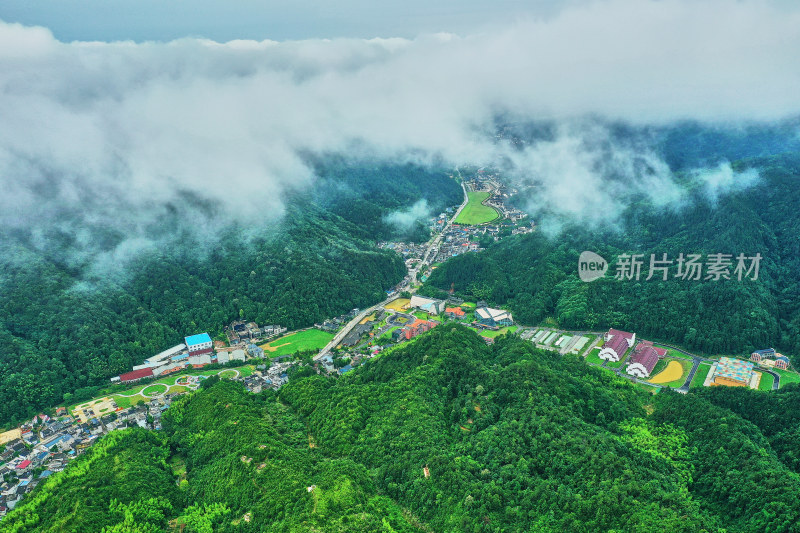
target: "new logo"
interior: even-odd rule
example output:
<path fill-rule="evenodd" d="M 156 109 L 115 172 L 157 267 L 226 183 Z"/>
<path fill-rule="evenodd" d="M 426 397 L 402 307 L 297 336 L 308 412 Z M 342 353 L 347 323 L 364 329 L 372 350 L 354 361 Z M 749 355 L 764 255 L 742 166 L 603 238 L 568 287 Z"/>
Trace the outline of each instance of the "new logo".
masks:
<path fill-rule="evenodd" d="M 608 263 L 602 256 L 590 251 L 585 251 L 580 254 L 578 265 L 578 271 L 580 279 L 585 282 L 590 282 L 602 277 L 603 277 L 608 269 Z"/>

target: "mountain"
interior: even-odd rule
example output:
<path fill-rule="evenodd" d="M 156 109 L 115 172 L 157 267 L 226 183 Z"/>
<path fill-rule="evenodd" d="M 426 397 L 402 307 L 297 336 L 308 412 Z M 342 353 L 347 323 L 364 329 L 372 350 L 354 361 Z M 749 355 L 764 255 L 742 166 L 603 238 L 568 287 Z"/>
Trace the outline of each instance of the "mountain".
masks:
<path fill-rule="evenodd" d="M 92 259 L 75 258 L 76 245 L 62 236 L 50 235 L 47 246 L 37 246 L 35 235 L 4 232 L 1 236 L 3 269 L 0 278 L 0 338 L 5 349 L 0 354 L 0 424 L 23 420 L 55 404 L 90 398 L 106 380 L 148 357 L 180 342 L 183 336 L 205 330 L 216 336 L 229 321 L 244 317 L 262 324 L 278 324 L 293 329 L 309 326 L 357 307 L 371 306 L 407 274 L 400 256 L 376 249 L 374 241 L 396 237 L 426 239 L 430 233 L 423 223 L 400 229 L 385 221 L 389 214 L 409 208 L 423 198 L 431 211 L 461 202 L 462 190 L 442 169 L 331 157 L 315 161 L 317 186 L 288 198 L 286 212 L 279 222 L 261 228 L 219 227 L 212 241 L 197 238 L 186 224 L 175 220 L 162 221 L 166 225 L 175 223 L 174 238 L 152 251 L 136 255 L 127 266 L 98 273 Z"/>
<path fill-rule="evenodd" d="M 616 226 L 569 225 L 555 238 L 540 233 L 508 238 L 489 247 L 486 253 L 456 257 L 433 272 L 424 291 L 432 296 L 454 287 L 456 292 L 510 307 L 521 324 L 537 324 L 550 317 L 565 329 L 607 329 L 610 325 L 709 354 L 748 353 L 752 350 L 772 346 L 796 354 L 800 352 L 800 197 L 796 192 L 800 178 L 800 151 L 767 157 L 742 160 L 733 165 L 739 176 L 750 170 L 758 171 L 758 181 L 720 196 L 709 196 L 706 186 L 693 175 L 679 174 L 689 195 L 682 203 L 659 206 L 643 198 L 628 205 L 607 205 L 608 209 L 620 209 L 620 220 Z M 700 254 L 706 263 L 710 254 L 729 254 L 731 279 L 707 279 L 707 270 L 699 280 L 676 278 L 679 255 Z M 584 251 L 595 251 L 610 262 L 610 270 L 603 279 L 583 284 L 577 275 L 579 255 Z M 641 254 L 643 262 L 641 279 L 614 279 L 621 255 Z M 739 281 L 734 273 L 737 254 L 753 257 L 758 253 L 762 256 L 757 281 L 752 274 Z M 662 259 L 664 254 L 673 262 L 666 281 L 658 271 L 654 280 L 647 280 L 650 258 Z"/>
<path fill-rule="evenodd" d="M 220 381 L 175 401 L 164 416 L 164 431 L 127 430 L 111 434 L 60 473 L 52 476 L 2 522 L 3 531 L 162 531 L 236 531 L 795 531 L 800 518 L 800 475 L 775 430 L 775 415 L 800 401 L 800 387 L 792 385 L 776 393 L 717 389 L 684 395 L 664 391 L 656 396 L 573 357 L 542 352 L 516 337 L 502 337 L 489 347 L 473 331 L 447 324 L 336 379 L 297 375 L 278 393 L 249 394 L 236 382 Z M 748 420 L 725 406 L 731 394 L 762 409 L 756 420 Z M 779 433 L 798 432 L 797 410 L 792 408 Z"/>

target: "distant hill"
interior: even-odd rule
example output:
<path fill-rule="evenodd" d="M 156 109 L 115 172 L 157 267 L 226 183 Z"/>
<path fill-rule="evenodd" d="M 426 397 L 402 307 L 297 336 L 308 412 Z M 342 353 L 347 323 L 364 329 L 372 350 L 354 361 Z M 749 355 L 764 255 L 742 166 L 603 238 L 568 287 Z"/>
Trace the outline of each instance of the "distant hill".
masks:
<path fill-rule="evenodd" d="M 535 234 L 507 239 L 493 245 L 483 254 L 458 256 L 433 272 L 425 290 L 431 294 L 447 289 L 510 307 L 516 319 L 527 324 L 536 324 L 550 316 L 566 329 L 618 327 L 710 354 L 749 354 L 751 350 L 773 346 L 796 356 L 800 353 L 800 151 L 739 161 L 735 169 L 757 168 L 761 179 L 753 185 L 711 199 L 691 176 L 683 175 L 684 186 L 692 191 L 685 204 L 659 207 L 643 199 L 630 205 L 608 205 L 609 209 L 621 208 L 619 227 L 592 227 L 569 223 L 557 237 Z M 729 271 L 735 279 L 709 280 L 705 269 L 699 281 L 676 279 L 679 254 L 703 254 L 702 262 L 707 263 L 707 254 L 730 254 L 733 265 Z M 604 279 L 584 284 L 578 277 L 578 256 L 585 250 L 597 252 L 612 264 Z M 614 280 L 616 260 L 621 254 L 642 254 L 644 263 L 640 280 Z M 762 254 L 758 280 L 737 281 L 733 272 L 739 252 L 749 257 Z M 661 260 L 664 253 L 673 262 L 665 282 L 658 271 L 654 280 L 646 281 L 651 253 Z"/>

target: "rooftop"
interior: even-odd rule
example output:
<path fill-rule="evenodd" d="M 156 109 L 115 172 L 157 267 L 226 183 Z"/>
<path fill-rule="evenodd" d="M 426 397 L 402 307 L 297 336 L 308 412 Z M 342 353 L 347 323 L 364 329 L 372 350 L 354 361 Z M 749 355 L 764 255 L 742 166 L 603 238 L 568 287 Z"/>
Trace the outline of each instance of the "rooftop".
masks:
<path fill-rule="evenodd" d="M 211 343 L 211 339 L 208 333 L 203 333 L 194 335 L 185 338 L 185 342 L 187 346 L 193 346 L 205 343 Z"/>
<path fill-rule="evenodd" d="M 723 377 L 739 381 L 749 381 L 753 371 L 754 365 L 752 362 L 726 357 L 721 357 L 717 365 L 714 377 Z"/>

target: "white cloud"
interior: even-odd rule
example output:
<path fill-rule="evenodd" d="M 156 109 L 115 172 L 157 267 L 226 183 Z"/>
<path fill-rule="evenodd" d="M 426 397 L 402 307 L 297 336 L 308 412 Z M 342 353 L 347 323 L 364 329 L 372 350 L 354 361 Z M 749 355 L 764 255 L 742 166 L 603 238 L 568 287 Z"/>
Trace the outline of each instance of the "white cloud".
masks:
<path fill-rule="evenodd" d="M 800 43 L 800 10 L 776 9 L 763 2 L 614 0 L 573 7 L 548 20 L 523 20 L 510 27 L 468 36 L 442 34 L 406 39 L 215 42 L 189 38 L 166 43 L 60 43 L 45 29 L 0 23 L 0 183 L 5 193 L 0 209 L 0 224 L 7 228 L 46 227 L 79 214 L 82 225 L 112 227 L 131 239 L 122 256 L 153 238 L 147 227 L 156 219 L 173 219 L 209 229 L 231 222 L 262 224 L 281 216 L 286 192 L 311 185 L 314 176 L 297 153 L 358 152 L 377 157 L 485 164 L 507 158 L 516 173 L 535 176 L 545 202 L 569 213 L 600 213 L 609 194 L 639 191 L 665 203 L 677 195 L 666 167 L 647 147 L 602 145 L 607 134 L 586 116 L 644 125 L 691 119 L 714 122 L 775 120 L 800 113 L 800 71 L 796 67 Z M 519 152 L 493 142 L 493 123 L 498 113 L 560 124 L 558 137 Z M 198 212 L 209 213 L 198 222 Z"/>
<path fill-rule="evenodd" d="M 430 207 L 426 199 L 421 199 L 406 209 L 397 210 L 390 213 L 384 218 L 386 222 L 393 225 L 401 231 L 407 232 L 412 229 L 417 222 L 424 221 L 431 217 L 432 213 Z"/>

